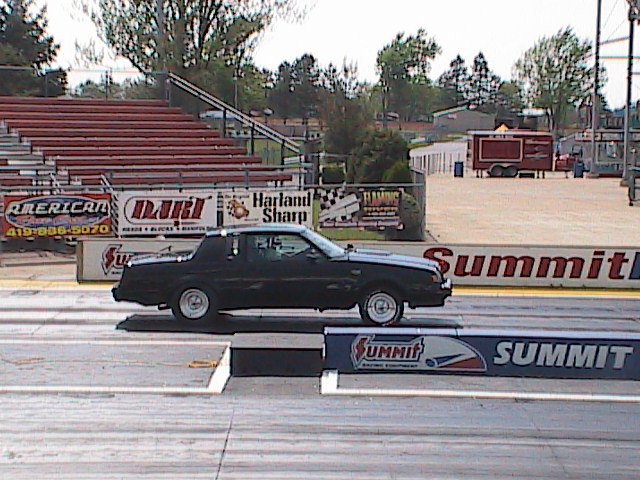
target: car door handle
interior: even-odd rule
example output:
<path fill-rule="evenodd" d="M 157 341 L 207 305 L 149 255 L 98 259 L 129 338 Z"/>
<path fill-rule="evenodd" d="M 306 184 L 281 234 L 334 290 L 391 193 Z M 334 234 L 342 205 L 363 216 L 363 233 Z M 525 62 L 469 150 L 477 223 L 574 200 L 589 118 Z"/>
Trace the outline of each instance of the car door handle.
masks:
<path fill-rule="evenodd" d="M 351 272 L 351 274 L 357 276 L 361 274 L 361 270 L 359 269 L 352 269 Z"/>

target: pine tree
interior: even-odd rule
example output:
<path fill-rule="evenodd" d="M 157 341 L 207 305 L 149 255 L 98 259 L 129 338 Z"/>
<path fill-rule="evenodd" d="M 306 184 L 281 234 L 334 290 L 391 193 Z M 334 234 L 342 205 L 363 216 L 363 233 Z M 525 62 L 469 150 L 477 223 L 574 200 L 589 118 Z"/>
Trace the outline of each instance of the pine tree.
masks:
<path fill-rule="evenodd" d="M 59 45 L 55 44 L 53 38 L 47 35 L 46 6 L 34 13 L 34 0 L 5 0 L 0 2 L 0 95 L 58 95 L 64 92 L 66 85 L 66 73 L 60 70 L 45 71 L 46 67 L 52 63 L 56 57 Z"/>
<path fill-rule="evenodd" d="M 474 61 L 470 77 L 469 86 L 468 98 L 470 105 L 477 107 L 489 104 L 495 104 L 497 95 L 501 82 L 500 77 L 495 74 L 489 69 L 487 61 L 482 52 L 479 52 Z"/>
<path fill-rule="evenodd" d="M 464 60 L 463 60 L 459 54 L 450 64 L 450 68 L 441 75 L 437 81 L 437 85 L 443 87 L 451 92 L 455 99 L 456 105 L 462 105 L 468 102 L 470 87 L 470 76 Z"/>

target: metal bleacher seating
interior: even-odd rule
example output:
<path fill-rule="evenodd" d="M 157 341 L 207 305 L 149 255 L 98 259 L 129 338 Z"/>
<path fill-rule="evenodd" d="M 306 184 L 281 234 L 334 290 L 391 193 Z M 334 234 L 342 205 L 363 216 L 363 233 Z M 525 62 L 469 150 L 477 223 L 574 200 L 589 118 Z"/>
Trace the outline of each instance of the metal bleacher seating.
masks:
<path fill-rule="evenodd" d="M 0 186 L 44 185 L 48 180 L 60 184 L 87 185 L 108 184 L 115 186 L 200 184 L 204 185 L 229 184 L 266 184 L 291 180 L 291 175 L 261 164 L 261 157 L 248 155 L 244 146 L 236 146 L 233 139 L 221 138 L 219 133 L 178 108 L 167 106 L 162 100 L 113 100 L 78 98 L 0 97 Z"/>

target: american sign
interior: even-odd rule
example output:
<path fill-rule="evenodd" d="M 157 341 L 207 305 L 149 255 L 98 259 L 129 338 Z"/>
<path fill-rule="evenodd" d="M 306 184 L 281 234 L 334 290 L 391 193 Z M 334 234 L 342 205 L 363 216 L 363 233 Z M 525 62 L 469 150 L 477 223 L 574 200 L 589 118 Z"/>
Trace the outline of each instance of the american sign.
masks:
<path fill-rule="evenodd" d="M 237 191 L 223 193 L 223 226 L 247 225 L 278 222 L 302 224 L 312 228 L 312 217 L 313 195 L 311 190 L 303 191 L 281 191 L 254 190 L 250 191 Z"/>
<path fill-rule="evenodd" d="M 81 194 L 46 195 L 29 196 L 25 195 L 5 195 L 3 202 L 4 209 L 2 231 L 3 235 L 8 238 L 19 237 L 42 237 L 65 236 L 106 235 L 111 234 L 110 194 L 101 194 L 83 193 Z"/>
<path fill-rule="evenodd" d="M 217 227 L 217 191 L 200 191 L 166 192 L 131 191 L 118 194 L 117 201 L 118 206 L 117 229 L 118 235 L 123 236 L 161 235 L 168 234 L 202 234 Z"/>

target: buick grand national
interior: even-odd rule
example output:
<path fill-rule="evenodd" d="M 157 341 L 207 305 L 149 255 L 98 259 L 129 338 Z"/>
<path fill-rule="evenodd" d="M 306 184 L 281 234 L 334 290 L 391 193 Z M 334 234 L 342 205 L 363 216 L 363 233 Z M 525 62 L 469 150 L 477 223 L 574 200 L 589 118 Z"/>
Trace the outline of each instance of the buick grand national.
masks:
<path fill-rule="evenodd" d="M 120 280 L 111 291 L 116 301 L 129 301 L 171 309 L 175 317 L 182 321 L 201 321 L 214 318 L 219 310 L 255 308 L 312 308 L 322 311 L 328 309 L 350 309 L 357 305 L 362 319 L 370 323 L 383 326 L 394 324 L 402 318 L 405 302 L 410 308 L 440 306 L 451 293 L 451 282 L 443 277 L 436 262 L 427 259 L 393 254 L 384 251 L 343 248 L 304 226 L 287 224 L 266 224 L 256 226 L 220 229 L 207 233 L 194 252 L 139 256 L 127 262 Z"/>

